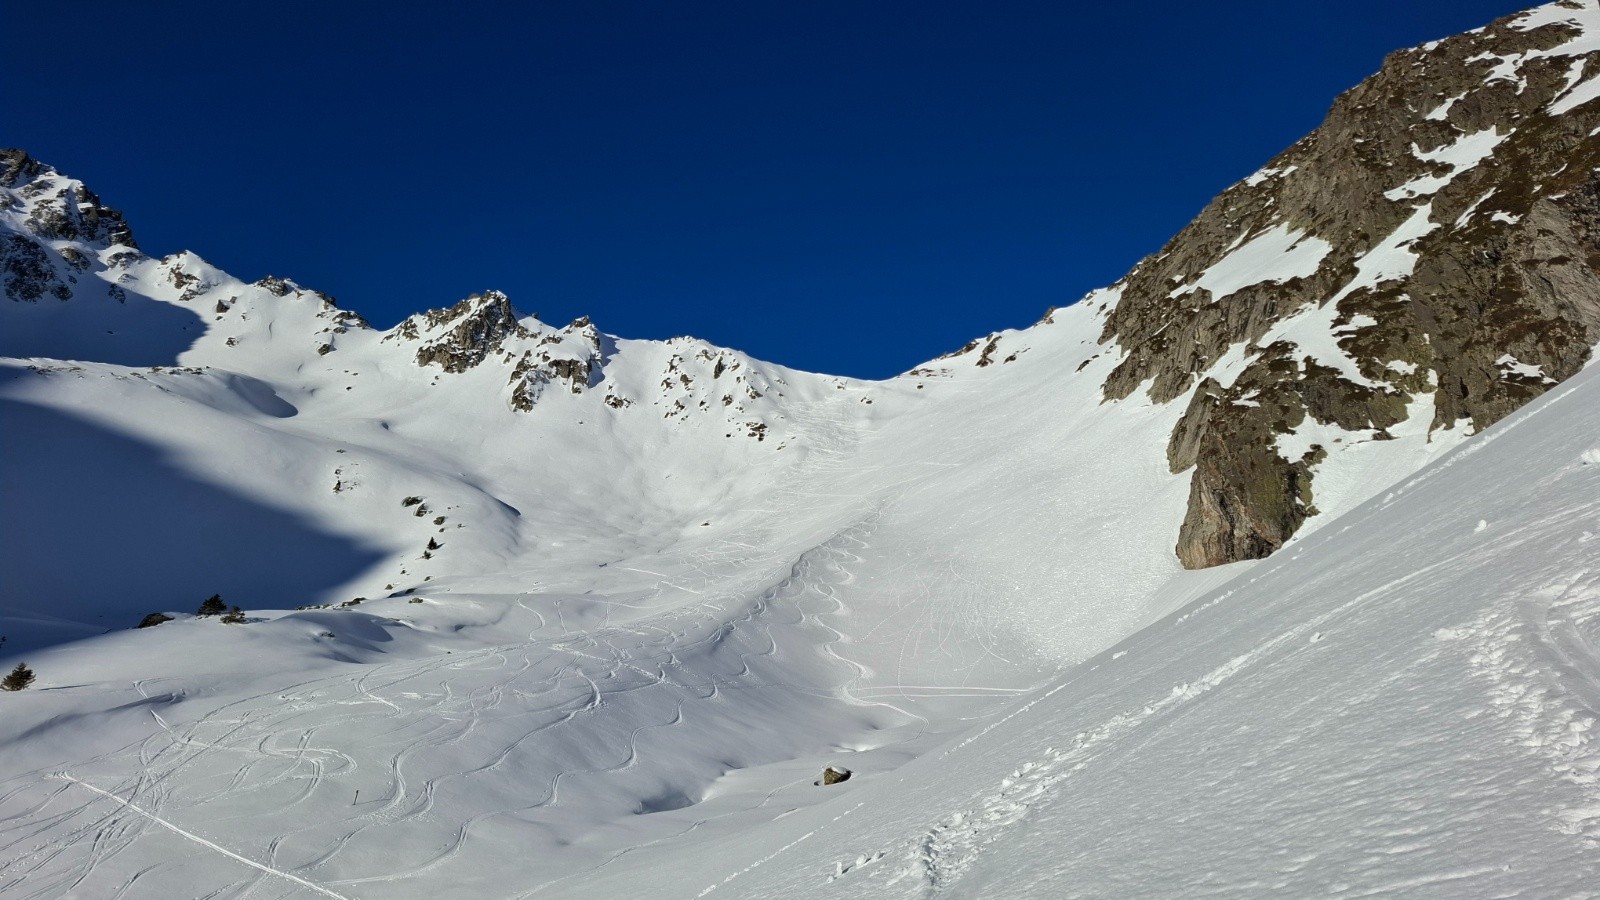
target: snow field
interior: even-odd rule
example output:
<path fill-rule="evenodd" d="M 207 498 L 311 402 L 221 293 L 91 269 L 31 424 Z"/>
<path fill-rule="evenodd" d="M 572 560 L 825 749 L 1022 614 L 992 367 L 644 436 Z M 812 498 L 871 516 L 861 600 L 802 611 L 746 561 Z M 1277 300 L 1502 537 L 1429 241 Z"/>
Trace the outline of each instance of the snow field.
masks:
<path fill-rule="evenodd" d="M 1324 445 L 1314 487 L 1320 514 L 1273 560 L 1184 573 L 1171 553 L 1190 478 L 1170 473 L 1163 448 L 1187 400 L 1102 402 L 1100 387 L 1122 349 L 1098 340 L 1115 288 L 884 383 L 796 373 L 690 339 L 633 342 L 530 318 L 463 373 L 416 364 L 419 343 L 445 338 L 454 322 L 379 333 L 292 283 L 244 284 L 189 253 L 158 261 L 97 245 L 74 277 L 72 300 L 7 304 L 0 334 L 0 540 L 11 552 L 0 590 L 0 668 L 26 657 L 41 681 L 4 701 L 0 741 L 0 895 L 22 897 L 319 897 L 911 896 L 1582 895 L 1590 892 L 1600 840 L 1600 582 L 1589 564 L 1600 528 L 1599 401 L 1593 370 L 1471 442 L 1460 428 L 1429 434 L 1432 398 L 1422 395 L 1388 442 L 1307 422 L 1277 445 L 1288 459 Z M 1436 228 L 1426 197 L 1490 155 L 1505 136 L 1490 128 L 1418 157 L 1449 167 L 1389 192 L 1414 213 L 1356 265 L 1358 276 L 1327 302 L 1282 319 L 1267 335 L 1365 385 L 1333 325 L 1339 298 L 1412 272 L 1412 242 Z M 1324 240 L 1281 225 L 1240 239 L 1173 296 L 1204 288 L 1214 296 L 1312 274 L 1332 251 Z M 552 381 L 522 410 L 513 398 L 518 359 L 594 360 L 586 384 Z M 1521 27 L 1571 19 L 1583 35 L 1540 55 L 1582 56 L 1595 48 L 1595 3 L 1530 12 Z M 248 609 L 243 626 L 188 615 L 213 592 Z M 1557 112 L 1593 97 L 1596 81 L 1575 58 Z M 1241 344 L 1208 373 L 1228 384 L 1246 364 Z M 25 230 L 22 201 L 0 207 L 0 225 Z M 813 785 L 824 765 L 849 766 L 849 782 Z M 1515 79 L 1526 56 L 1496 60 L 1491 78 Z M 178 616 L 154 630 L 128 627 L 158 609 Z"/>
<path fill-rule="evenodd" d="M 856 793 L 859 810 L 742 878 L 742 897 L 801 891 L 821 896 L 1219 896 L 1307 894 L 1582 895 L 1592 890 L 1596 842 L 1600 654 L 1600 592 L 1586 551 L 1600 534 L 1600 477 L 1585 461 L 1600 414 L 1592 370 L 1407 481 L 1187 608 L 1094 659 L 991 723 Z M 827 816 L 826 807 L 800 813 L 787 830 L 750 841 L 751 856 Z"/>

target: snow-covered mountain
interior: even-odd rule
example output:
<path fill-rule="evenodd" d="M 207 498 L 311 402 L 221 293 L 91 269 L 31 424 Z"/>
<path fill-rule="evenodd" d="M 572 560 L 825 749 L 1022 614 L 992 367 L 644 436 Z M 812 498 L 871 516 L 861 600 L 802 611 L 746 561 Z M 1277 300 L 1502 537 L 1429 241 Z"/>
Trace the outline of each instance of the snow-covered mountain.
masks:
<path fill-rule="evenodd" d="M 1585 563 L 1600 501 L 1589 361 L 1600 338 L 1600 75 L 1600 4 L 1554 4 L 1389 58 L 1380 73 L 1338 99 L 1324 126 L 1215 199 L 1190 226 L 1114 286 L 881 383 L 798 372 L 692 339 L 621 340 L 584 319 L 556 328 L 489 290 L 383 330 L 283 277 L 245 283 L 187 252 L 155 260 L 89 188 L 19 151 L 0 151 L 0 543 L 0 668 L 27 660 L 36 686 L 0 696 L 0 894 L 17 897 L 699 895 L 1168 894 L 1393 890 L 1573 892 L 1594 869 L 1599 600 Z M 245 609 L 241 625 L 191 614 L 212 593 Z M 829 764 L 854 771 L 843 785 L 812 784 Z"/>

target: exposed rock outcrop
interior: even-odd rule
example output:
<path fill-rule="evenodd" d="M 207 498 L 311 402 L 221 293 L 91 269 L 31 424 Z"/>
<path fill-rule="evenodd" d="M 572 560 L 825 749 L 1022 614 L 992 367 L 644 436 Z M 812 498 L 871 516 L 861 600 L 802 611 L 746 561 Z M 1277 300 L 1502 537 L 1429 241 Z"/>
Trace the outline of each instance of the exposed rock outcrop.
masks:
<path fill-rule="evenodd" d="M 51 251 L 43 245 L 20 234 L 0 234 L 0 291 L 13 300 L 32 302 L 48 295 L 61 300 L 71 299 L 72 292 L 68 284 L 51 262 Z"/>
<path fill-rule="evenodd" d="M 18 191 L 22 198 L 32 201 L 32 210 L 27 223 L 32 232 L 47 240 L 67 240 L 104 245 L 136 246 L 131 230 L 120 212 L 103 204 L 98 196 L 79 183 L 62 178 L 55 170 L 34 160 L 24 150 L 0 148 L 0 188 Z"/>
<path fill-rule="evenodd" d="M 18 149 L 0 149 L 0 208 L 26 212 L 23 233 L 9 232 L 0 236 L 0 291 L 15 301 L 32 302 L 49 296 L 63 301 L 72 298 L 78 275 L 93 267 L 94 259 L 83 249 L 137 248 L 131 232 L 120 212 L 103 204 L 93 192 Z"/>
<path fill-rule="evenodd" d="M 1383 440 L 1421 394 L 1433 394 L 1431 428 L 1482 430 L 1581 368 L 1600 337 L 1600 96 L 1584 76 L 1600 70 L 1600 57 L 1581 36 L 1600 22 L 1593 3 L 1543 8 L 1469 33 L 1389 56 L 1380 72 L 1338 99 L 1321 127 L 1210 203 L 1197 219 L 1120 282 L 1121 298 L 1108 312 L 1101 338 L 1123 354 L 1102 388 L 1111 401 L 1143 389 L 1159 404 L 1190 397 L 1168 447 L 1173 471 L 1193 470 L 1190 501 L 1175 552 L 1190 568 L 1264 556 L 1283 544 L 1314 511 L 1315 473 L 1328 448 L 1280 453 L 1281 438 L 1309 420 L 1369 439 Z"/>
<path fill-rule="evenodd" d="M 416 350 L 415 359 L 419 366 L 438 365 L 447 372 L 462 373 L 480 364 L 492 352 L 499 350 L 508 338 L 529 336 L 529 332 L 518 323 L 517 316 L 506 295 L 496 290 L 480 294 L 474 294 L 445 309 L 437 309 L 405 319 L 386 339 L 422 340 L 424 344 Z"/>
<path fill-rule="evenodd" d="M 544 335 L 535 348 L 524 351 L 511 375 L 511 402 L 514 408 L 525 412 L 531 410 L 548 384 L 559 384 L 572 394 L 580 394 L 593 385 L 602 364 L 602 337 L 586 315 L 574 321 L 560 331 Z"/>

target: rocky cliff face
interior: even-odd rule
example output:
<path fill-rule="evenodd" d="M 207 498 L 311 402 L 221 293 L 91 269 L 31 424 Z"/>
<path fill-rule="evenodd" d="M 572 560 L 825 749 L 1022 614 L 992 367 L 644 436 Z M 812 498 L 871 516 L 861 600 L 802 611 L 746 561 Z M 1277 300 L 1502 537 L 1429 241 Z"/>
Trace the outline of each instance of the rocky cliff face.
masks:
<path fill-rule="evenodd" d="M 1315 514 L 1316 476 L 1327 446 L 1304 436 L 1346 433 L 1349 440 L 1385 440 L 1391 428 L 1413 416 L 1430 416 L 1430 429 L 1483 429 L 1582 368 L 1600 337 L 1600 175 L 1600 11 L 1589 2 L 1544 7 L 1450 39 L 1390 55 L 1379 73 L 1338 99 L 1321 127 L 1214 200 L 1195 221 L 1120 282 L 1100 339 L 1122 353 L 1102 390 L 1110 401 L 1144 390 L 1158 404 L 1190 399 L 1168 447 L 1173 472 L 1193 470 L 1189 507 L 1175 550 L 1187 568 L 1267 556 Z"/>
<path fill-rule="evenodd" d="M 46 240 L 66 240 L 105 245 L 114 244 L 132 248 L 136 247 L 131 231 L 120 212 L 103 204 L 97 196 L 80 183 L 72 182 L 69 188 L 55 172 L 17 149 L 0 149 L 0 187 L 18 190 L 24 200 L 33 200 L 27 224 L 32 232 Z"/>
<path fill-rule="evenodd" d="M 63 178 L 19 149 L 0 149 L 0 202 L 27 213 L 22 231 L 0 234 L 0 292 L 15 300 L 34 301 L 47 297 L 62 300 L 70 299 L 79 274 L 92 267 L 91 257 L 75 243 L 103 249 L 115 247 L 137 249 L 131 230 L 118 211 L 109 207 L 83 185 Z"/>

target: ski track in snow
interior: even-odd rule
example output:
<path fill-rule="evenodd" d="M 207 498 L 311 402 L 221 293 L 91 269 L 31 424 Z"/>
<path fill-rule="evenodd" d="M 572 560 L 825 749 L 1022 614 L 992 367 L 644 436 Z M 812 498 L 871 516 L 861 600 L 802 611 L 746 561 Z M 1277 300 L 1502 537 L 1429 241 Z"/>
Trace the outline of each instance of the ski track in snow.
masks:
<path fill-rule="evenodd" d="M 1519 747 L 1543 759 L 1555 775 L 1581 788 L 1587 802 L 1553 811 L 1554 826 L 1563 833 L 1581 837 L 1592 849 L 1600 849 L 1600 745 L 1595 724 L 1600 720 L 1600 582 L 1600 575 L 1588 570 L 1535 589 L 1509 607 L 1492 607 L 1464 628 L 1443 629 L 1436 635 L 1441 641 L 1465 643 L 1472 672 L 1487 682 L 1491 710 L 1510 726 L 1512 738 Z"/>
<path fill-rule="evenodd" d="M 157 729 L 136 744 L 78 764 L 61 777 L 118 804 L 82 803 L 44 773 L 0 785 L 0 895 L 39 899 L 84 891 L 96 869 L 119 870 L 118 895 L 170 863 L 105 865 L 163 829 L 249 866 L 250 880 L 221 885 L 216 892 L 250 895 L 278 878 L 336 897 L 335 889 L 405 890 L 446 881 L 482 858 L 481 837 L 496 821 L 559 806 L 576 778 L 627 771 L 646 765 L 649 732 L 694 729 L 697 713 L 732 689 L 781 687 L 847 708 L 878 707 L 923 733 L 930 725 L 917 711 L 889 700 L 966 694 L 999 698 L 1020 689 L 908 684 L 902 676 L 861 689 L 870 672 L 845 654 L 844 595 L 890 502 L 881 502 L 792 561 L 781 578 L 741 570 L 764 557 L 749 544 L 716 544 L 687 552 L 687 574 L 664 578 L 661 590 L 693 594 L 696 602 L 615 626 L 608 606 L 600 625 L 560 637 L 365 667 L 222 705 L 186 724 L 170 723 L 159 707 L 180 697 L 143 682 L 135 684 Z M 1525 597 L 1491 608 L 1463 628 L 1442 630 L 1440 641 L 1460 643 L 1517 746 L 1538 757 L 1559 777 L 1581 787 L 1588 800 L 1551 811 L 1554 828 L 1600 847 L 1600 756 L 1594 738 L 1600 699 L 1600 577 L 1586 571 L 1530 589 Z M 1283 649 L 1318 641 L 1336 617 L 1464 560 L 1475 548 L 1419 568 L 1283 632 L 1146 702 L 1083 729 L 1064 748 L 1049 748 L 908 839 L 844 857 L 820 875 L 829 883 L 863 876 L 894 892 L 933 897 L 953 889 L 981 856 L 1039 808 L 1060 798 L 1069 781 L 1135 734 L 1148 734 L 1243 671 L 1268 663 Z M 599 721 L 635 694 L 652 698 L 626 716 L 629 728 L 604 759 L 566 761 L 533 789 L 461 821 L 439 819 L 440 800 L 480 776 L 504 771 L 558 744 L 574 723 Z M 197 835 L 230 820 L 200 803 L 266 797 L 286 823 L 265 846 L 231 850 Z M 951 621 L 933 599 L 896 621 L 902 657 L 938 649 L 949 634 L 984 624 Z M 503 888 L 506 896 L 526 897 L 697 829 L 710 820 L 698 817 L 676 832 L 616 850 L 588 869 L 554 878 L 533 871 Z M 1385 505 L 1502 438 L 1501 429 L 1395 488 Z M 942 751 L 951 758 L 1071 682 L 1057 685 Z M 709 894 L 810 841 L 808 832 L 703 888 Z M 410 827 L 448 835 L 444 843 L 382 855 L 397 834 Z M 781 669 L 797 646 L 830 674 L 808 682 Z M 1249 577 L 1172 619 L 1172 627 L 1204 614 L 1258 579 Z M 363 799 L 340 818 L 328 820 L 326 797 L 347 794 L 351 783 L 361 783 Z M 354 725 L 374 726 L 360 766 L 340 743 Z M 899 574 L 959 588 L 960 572 L 951 569 Z M 403 860 L 404 868 L 359 875 L 361 856 Z M 471 765 L 441 769 L 428 761 L 472 745 Z M 802 480 L 780 501 L 798 508 L 817 501 Z M 826 475 L 839 459 L 823 452 L 808 473 Z M 1539 535 L 1499 537 L 1508 553 Z M 1462 870 L 1395 889 L 1473 876 Z M 1549 397 L 1539 414 L 1564 400 L 1569 391 Z M 746 809 L 766 807 L 780 786 Z M 137 771 L 121 764 L 136 749 Z M 628 605 L 649 610 L 650 597 Z"/>
<path fill-rule="evenodd" d="M 1600 710 L 1600 575 L 1587 568 L 1573 570 L 1559 555 L 1541 583 L 1536 577 L 1524 596 L 1502 596 L 1465 627 L 1439 629 L 1436 639 L 1463 644 L 1471 671 L 1487 685 L 1487 709 L 1509 725 L 1509 737 L 1520 749 L 1541 758 L 1555 776 L 1579 787 L 1583 800 L 1548 810 L 1554 830 L 1580 838 L 1590 850 L 1600 849 L 1600 741 L 1596 741 Z M 1436 578 L 1483 557 L 1481 543 L 1444 555 L 1295 626 L 1143 706 L 1123 712 L 1077 734 L 1066 749 L 1052 747 L 1016 768 L 1004 780 L 895 849 L 880 848 L 836 860 L 824 877 L 826 884 L 860 876 L 877 882 L 874 896 L 896 887 L 906 895 L 930 897 L 947 893 L 986 851 L 1039 807 L 1059 799 L 1065 782 L 1107 754 L 1137 730 L 1153 727 L 1249 668 L 1264 664 L 1297 646 L 1321 641 L 1335 621 L 1378 599 L 1426 590 Z M 1509 563 L 1563 535 L 1582 534 L 1578 544 L 1593 542 L 1594 502 L 1574 502 L 1555 517 L 1497 538 L 1496 553 Z M 1393 494 L 1408 492 L 1562 401 L 1570 390 L 1396 489 Z M 941 756 L 953 756 L 1073 683 L 1069 678 L 947 748 Z M 1504 871 L 1499 865 L 1478 869 L 1452 869 L 1395 882 L 1371 893 L 1416 889 Z M 1174 618 L 1172 627 L 1203 614 L 1260 579 L 1247 577 Z M 1389 506 L 1394 495 L 1376 505 Z"/>
<path fill-rule="evenodd" d="M 56 776 L 116 802 L 125 808 L 161 826 L 186 839 L 269 875 L 292 882 L 322 895 L 340 900 L 350 900 L 344 896 L 292 874 L 280 871 L 251 860 L 177 826 L 111 793 L 81 781 L 65 773 L 61 773 Z"/>
<path fill-rule="evenodd" d="M 316 677 L 264 693 L 234 685 L 208 695 L 198 679 L 163 694 L 157 684 L 135 681 L 133 713 L 106 717 L 138 739 L 55 771 L 40 769 L 0 782 L 0 895 L 25 899 L 151 894 L 161 878 L 193 877 L 204 896 L 257 896 L 288 889 L 344 899 L 335 889 L 363 896 L 480 895 L 486 869 L 495 877 L 494 896 L 528 897 L 572 882 L 646 847 L 658 847 L 656 862 L 680 850 L 671 844 L 719 816 L 766 810 L 780 796 L 782 818 L 804 805 L 787 805 L 796 785 L 766 772 L 733 786 L 735 772 L 857 749 L 928 747 L 937 726 L 923 712 L 953 699 L 987 700 L 991 705 L 972 718 L 943 714 L 937 727 L 964 727 L 991 715 L 994 703 L 1024 694 L 1025 702 L 974 729 L 927 761 L 959 770 L 965 759 L 995 749 L 985 738 L 1074 683 L 1072 677 L 1045 690 L 973 683 L 974 671 L 1022 672 L 1005 618 L 1021 609 L 1040 628 L 1054 606 L 1007 605 L 1030 586 L 1006 576 L 962 566 L 989 551 L 1000 569 L 1039 569 L 1040 558 L 963 546 L 975 532 L 940 531 L 939 515 L 983 523 L 1021 523 L 993 531 L 1011 541 L 1073 507 L 1023 507 L 1037 518 L 1010 518 L 1018 497 L 1033 489 L 1030 481 L 1071 475 L 1038 460 L 1062 449 L 1056 444 L 1003 455 L 1019 433 L 981 426 L 1024 410 L 1044 425 L 1079 417 L 1087 435 L 1102 419 L 1077 408 L 1059 379 L 1015 379 L 1027 367 L 955 370 L 928 378 L 941 401 L 969 398 L 934 419 L 897 419 L 906 381 L 889 382 L 874 402 L 862 385 L 805 384 L 799 377 L 786 404 L 771 399 L 746 414 L 771 419 L 766 448 L 794 450 L 762 471 L 773 482 L 730 484 L 751 461 L 737 453 L 698 472 L 702 485 L 656 484 L 655 462 L 674 456 L 653 445 L 641 481 L 662 495 L 618 510 L 584 496 L 571 506 L 603 520 L 603 528 L 575 528 L 576 540 L 601 534 L 604 575 L 530 561 L 570 509 L 517 524 L 497 517 L 562 492 L 542 493 L 519 462 L 469 475 L 449 440 L 415 434 L 415 443 L 346 441 L 368 467 L 352 457 L 333 471 L 342 504 L 357 490 L 377 492 L 389 469 L 408 478 L 426 473 L 430 499 L 456 526 L 503 528 L 502 543 L 486 538 L 484 553 L 543 577 L 554 571 L 571 591 L 539 600 L 533 579 L 456 558 L 462 578 L 516 613 L 514 631 L 493 632 L 500 645 L 319 671 Z M 1445 557 L 1290 626 L 1272 619 L 1252 633 L 1265 639 L 1200 658 L 1179 656 L 1159 679 L 1112 685 L 1095 710 L 1064 719 L 1061 748 L 1030 743 L 915 813 L 898 829 L 852 840 L 832 869 L 796 870 L 797 878 L 824 877 L 835 891 L 854 886 L 919 896 L 959 892 L 963 877 L 1041 808 L 1070 797 L 1087 780 L 1072 780 L 1130 746 L 1171 728 L 1212 693 L 1253 668 L 1267 668 L 1340 624 L 1334 621 L 1464 559 Z M 1488 712 L 1517 751 L 1526 753 L 1585 799 L 1549 809 L 1553 829 L 1600 849 L 1600 577 L 1589 570 L 1530 580 L 1525 595 L 1486 608 L 1465 626 L 1439 630 L 1439 646 L 1457 650 L 1488 698 Z M 1240 245 L 1188 283 L 1221 294 L 1319 268 L 1328 246 L 1282 226 Z M 839 823 L 866 805 L 837 803 L 812 819 L 813 829 L 774 830 L 776 837 L 746 855 L 709 863 L 727 874 L 700 889 L 732 895 L 806 855 L 813 864 L 835 851 L 823 822 Z M 261 412 L 275 403 L 295 409 L 263 379 L 256 392 L 196 370 L 193 394 L 150 380 L 144 388 L 170 396 L 151 408 L 130 389 L 122 423 L 134 435 L 137 421 L 171 423 L 143 411 L 209 406 L 205 390 Z M 285 315 L 281 322 L 263 305 L 264 327 L 243 328 L 247 314 L 210 328 L 220 340 L 226 328 L 243 333 L 245 351 L 272 375 L 271 337 L 329 333 L 328 321 Z M 320 412 L 269 427 L 246 423 L 295 454 L 331 451 L 323 416 L 342 417 L 368 406 L 320 405 Z M 979 468 L 991 459 L 1027 463 L 1004 491 L 952 477 L 944 503 L 900 504 L 938 474 Z M 347 382 L 308 371 L 363 353 L 358 339 L 387 340 L 339 327 L 340 354 L 325 363 L 292 355 L 296 404 Z M 1507 427 L 1478 439 L 1392 490 L 1390 500 L 1412 492 L 1501 439 Z M 1388 881 L 1378 889 L 1403 893 L 1469 879 L 1480 871 L 1467 867 Z M 551 396 L 528 431 L 543 439 L 567 426 L 570 397 Z M 508 865 L 507 851 L 566 847 L 580 861 Z M 1397 263 L 1376 251 L 1359 260 L 1357 282 L 1392 277 Z M 1250 589 L 1245 579 L 1169 621 L 1172 628 Z M 285 489 L 248 473 L 210 472 L 222 485 L 237 482 L 268 497 Z M 1052 353 L 1047 331 L 1007 334 L 1033 360 Z M 409 359 L 403 369 L 368 370 L 396 384 L 399 399 L 422 383 Z M 1064 530 L 1053 546 L 1017 542 L 1037 553 L 1077 552 L 1084 532 Z M 55 406 L 91 408 L 98 395 L 40 390 Z M 216 437 L 234 426 L 200 416 L 176 429 Z M 756 400 L 755 386 L 782 398 L 756 364 L 740 377 Z M 1427 205 L 1385 241 L 1430 228 Z M 1455 151 L 1493 150 L 1494 130 L 1457 142 Z M 1099 448 L 1135 472 L 1133 441 Z M 1518 424 L 1559 406 L 1577 387 L 1556 390 Z M 107 384 L 146 377 L 88 363 Z M 1480 532 L 1513 548 L 1527 536 L 1503 536 L 1478 519 Z M 740 744 L 751 723 L 770 732 L 765 741 Z M 459 513 L 462 495 L 496 515 Z M 621 433 L 672 442 L 684 431 Z M 1410 193 L 1435 193 L 1435 177 L 1412 183 Z M 918 456 L 916 442 L 938 440 L 941 451 Z M 1056 586 L 1041 580 L 1030 589 L 1046 599 Z M 1574 66 L 1567 87 L 1588 96 Z M 905 443 L 874 442 L 908 420 L 895 437 Z M 875 597 L 873 589 L 893 583 L 892 600 Z M 169 848 L 204 848 L 191 861 Z M 1285 555 L 1300 556 L 1313 527 Z M 51 740 L 72 735 L 53 719 Z M 1170 479 L 1163 459 L 1148 477 Z M 1003 402 L 1032 390 L 1026 407 Z M 600 585 L 624 584 L 614 596 L 601 596 Z M 459 384 L 491 374 L 457 372 Z M 1600 462 L 1600 449 L 1585 451 L 1584 464 Z M 395 422 L 396 430 L 416 429 L 419 420 Z M 1133 398 L 1123 410 L 1152 410 Z M 1100 410 L 1100 390 L 1092 390 L 1091 410 Z M 181 441 L 162 446 L 180 458 Z M 975 413 L 989 402 L 1000 414 Z"/>
<path fill-rule="evenodd" d="M 866 869 L 889 888 L 908 883 L 907 895 L 931 897 L 949 890 L 982 854 L 1039 806 L 1052 801 L 1063 784 L 1137 730 L 1154 725 L 1246 670 L 1271 659 L 1280 650 L 1318 641 L 1333 622 L 1369 602 L 1459 563 L 1466 554 L 1458 554 L 1432 563 L 1368 591 L 1290 629 L 1137 709 L 1121 713 L 1077 734 L 1067 748 L 1048 747 L 1040 757 L 1022 764 L 988 792 L 930 827 L 896 851 L 879 848 L 836 863 L 824 879 L 828 884 Z M 1550 702 L 1546 694 L 1506 675 L 1524 675 L 1527 669 L 1503 663 L 1506 650 L 1519 642 L 1507 629 L 1480 623 L 1470 630 L 1493 647 L 1474 659 L 1499 686 L 1494 701 L 1521 722 L 1527 745 L 1551 756 L 1556 772 L 1593 790 L 1594 805 L 1561 813 L 1563 828 L 1592 838 L 1600 833 L 1600 754 L 1589 746 L 1600 698 L 1600 655 L 1585 630 L 1600 625 L 1600 578 L 1585 579 L 1586 592 L 1563 591 L 1558 601 L 1524 603 L 1518 623 L 1525 628 L 1532 623 L 1547 662 L 1545 671 L 1557 671 L 1577 703 Z M 1068 679 L 943 752 L 945 757 L 959 752 L 989 732 L 1071 684 Z M 873 864 L 898 856 L 905 863 L 889 870 Z M 1230 590 L 1176 620 L 1225 600 Z M 1508 617 L 1503 610 L 1489 614 L 1490 621 Z"/>
<path fill-rule="evenodd" d="M 155 825 L 217 850 L 257 870 L 259 878 L 282 877 L 332 896 L 342 896 L 312 881 L 343 888 L 439 873 L 472 845 L 474 827 L 488 818 L 560 804 L 562 780 L 575 775 L 623 770 L 639 764 L 641 732 L 683 727 L 690 704 L 714 701 L 726 687 L 758 687 L 772 679 L 760 672 L 788 644 L 773 632 L 797 628 L 840 676 L 818 696 L 852 706 L 885 708 L 906 721 L 927 721 L 880 698 L 857 698 L 851 691 L 867 671 L 836 651 L 844 635 L 824 620 L 844 611 L 833 586 L 845 583 L 880 513 L 873 513 L 795 560 L 784 579 L 761 593 L 739 616 L 726 615 L 734 598 L 718 598 L 623 628 L 600 628 L 581 637 L 366 667 L 358 674 L 322 678 L 284 690 L 227 704 L 177 729 L 152 708 L 156 731 L 140 743 L 137 774 L 117 778 L 110 792 L 70 775 L 60 776 L 119 803 L 115 810 L 97 813 L 87 804 L 73 806 L 58 789 L 38 797 L 45 780 L 9 785 L 0 802 L 12 811 L 22 801 L 29 807 L 0 829 L 0 894 L 41 899 L 71 891 L 107 860 L 129 850 Z M 615 758 L 555 772 L 538 796 L 510 799 L 510 807 L 484 810 L 456 828 L 452 839 L 433 853 L 368 877 L 317 878 L 359 847 L 384 845 L 396 827 L 428 819 L 442 789 L 495 770 L 536 743 L 632 692 L 671 691 L 651 704 L 672 714 L 633 727 Z M 357 768 L 353 758 L 337 748 L 340 733 L 355 723 L 382 722 L 368 742 L 389 746 L 386 786 L 355 805 L 336 833 L 318 855 L 289 864 L 278 859 L 297 831 L 318 825 L 295 816 L 296 807 L 317 817 L 313 799 L 349 790 L 338 783 Z M 253 795 L 270 796 L 281 831 L 266 848 L 266 864 L 227 850 L 174 823 L 173 816 L 189 819 L 202 802 Z M 476 767 L 430 772 L 419 762 L 464 742 L 477 731 L 510 718 L 528 722 L 510 740 L 478 739 Z M 737 671 L 720 671 L 714 658 L 719 644 L 737 640 Z M 97 758 L 73 766 L 80 772 L 97 770 Z"/>

